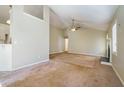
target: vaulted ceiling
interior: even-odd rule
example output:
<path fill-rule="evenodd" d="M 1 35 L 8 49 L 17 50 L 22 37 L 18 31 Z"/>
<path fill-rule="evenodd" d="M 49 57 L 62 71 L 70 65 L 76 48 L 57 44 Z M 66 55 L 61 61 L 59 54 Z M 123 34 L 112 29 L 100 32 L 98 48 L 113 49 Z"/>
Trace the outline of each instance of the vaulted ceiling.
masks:
<path fill-rule="evenodd" d="M 77 20 L 76 22 L 78 22 L 82 27 L 86 27 L 100 30 L 105 31 L 107 30 L 111 22 L 116 11 L 118 7 L 119 6 L 113 5 L 52 5 L 48 6 L 50 7 L 54 14 L 55 15 L 51 14 L 51 24 L 54 25 L 55 25 L 62 28 L 67 28 L 71 23 L 71 21 L 73 18 Z"/>
<path fill-rule="evenodd" d="M 86 28 L 84 27 L 92 28 L 104 31 L 106 31 L 108 28 L 117 9 L 119 7 L 115 5 L 51 5 L 48 7 L 50 7 L 52 12 L 50 12 L 50 22 L 51 24 L 60 28 L 64 29 L 68 28 L 71 24 L 73 18 L 78 21 L 75 21 L 82 26 L 83 29 L 83 27 Z M 6 22 L 9 18 L 10 14 L 9 16 L 9 6 L 5 5 L 1 5 L 0 8 L 0 23 L 2 23 L 6 24 Z M 36 10 L 34 11 L 38 11 L 40 10 Z"/>

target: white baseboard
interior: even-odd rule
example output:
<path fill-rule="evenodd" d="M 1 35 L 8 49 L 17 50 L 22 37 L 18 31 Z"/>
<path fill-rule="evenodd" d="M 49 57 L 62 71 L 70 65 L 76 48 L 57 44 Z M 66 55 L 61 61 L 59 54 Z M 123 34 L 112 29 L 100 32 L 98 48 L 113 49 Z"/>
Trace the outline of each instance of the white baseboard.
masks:
<path fill-rule="evenodd" d="M 2 87 L 3 85 L 3 87 L 8 85 L 11 84 L 11 83 L 17 81 L 15 80 L 19 80 L 23 78 L 25 78 L 21 76 L 25 73 L 20 73 L 20 75 L 15 76 L 4 81 L 1 81 L 0 83 L 0 87 Z M 26 68 L 31 66 L 45 62 L 48 62 L 49 60 L 50 59 L 45 59 L 47 60 L 44 60 L 34 63 L 23 66 L 13 69 L 12 71 L 14 71 Z"/>
<path fill-rule="evenodd" d="M 48 59 L 47 59 L 34 63 L 26 65 L 16 68 L 12 69 L 12 71 L 21 69 L 29 67 L 40 63 L 47 62 L 50 60 Z"/>
<path fill-rule="evenodd" d="M 54 52 L 49 54 L 51 54 L 62 53 L 65 51 L 61 51 L 59 52 Z"/>
<path fill-rule="evenodd" d="M 118 77 L 124 87 L 124 82 L 120 75 L 112 63 L 112 67 L 114 71 Z"/>
<path fill-rule="evenodd" d="M 101 60 L 101 64 L 112 66 L 112 63 L 108 62 L 110 63 L 102 61 Z"/>

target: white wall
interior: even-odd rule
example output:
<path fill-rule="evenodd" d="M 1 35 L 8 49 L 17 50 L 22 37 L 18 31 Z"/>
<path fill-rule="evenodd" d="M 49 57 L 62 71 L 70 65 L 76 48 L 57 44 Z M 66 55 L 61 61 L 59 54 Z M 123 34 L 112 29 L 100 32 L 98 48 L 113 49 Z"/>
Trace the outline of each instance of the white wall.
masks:
<path fill-rule="evenodd" d="M 102 31 L 95 30 L 91 29 L 81 29 L 79 30 L 74 32 L 70 31 L 69 31 L 68 35 L 69 39 L 69 45 L 68 49 L 70 53 L 74 53 L 85 54 L 92 55 L 105 56 L 106 46 L 106 42 L 105 38 L 106 32 Z"/>
<path fill-rule="evenodd" d="M 0 44 L 0 71 L 8 71 L 12 69 L 12 46 L 9 44 Z"/>
<path fill-rule="evenodd" d="M 112 64 L 116 71 L 120 77 L 120 78 L 122 81 L 124 85 L 124 6 L 120 6 L 117 11 L 117 13 L 116 13 L 112 23 L 108 32 L 109 36 L 109 38 L 113 39 L 112 38 L 112 27 L 115 21 L 117 20 L 117 25 L 118 23 L 117 28 L 117 55 L 113 54 L 112 55 Z M 119 25 L 120 23 L 120 27 Z"/>
<path fill-rule="evenodd" d="M 55 53 L 64 52 L 64 30 L 61 29 L 54 26 L 50 26 L 50 54 Z"/>
<path fill-rule="evenodd" d="M 13 6 L 11 20 L 11 26 L 12 34 L 11 32 L 12 38 L 12 63 L 13 61 L 12 65 L 13 69 L 15 69 L 32 64 L 34 64 L 41 61 L 45 61 L 49 59 L 49 8 L 46 6 L 44 6 L 44 20 L 39 19 L 30 15 L 23 13 L 24 6 Z"/>

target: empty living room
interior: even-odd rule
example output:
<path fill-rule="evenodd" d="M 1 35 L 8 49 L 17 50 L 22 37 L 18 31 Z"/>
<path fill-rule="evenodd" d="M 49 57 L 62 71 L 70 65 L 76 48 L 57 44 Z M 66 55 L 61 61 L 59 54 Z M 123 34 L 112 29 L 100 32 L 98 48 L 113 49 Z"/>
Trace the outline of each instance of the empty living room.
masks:
<path fill-rule="evenodd" d="M 124 5 L 0 5 L 0 86 L 3 87 L 124 87 L 124 56 L 124 42 L 123 44 L 124 36 Z"/>

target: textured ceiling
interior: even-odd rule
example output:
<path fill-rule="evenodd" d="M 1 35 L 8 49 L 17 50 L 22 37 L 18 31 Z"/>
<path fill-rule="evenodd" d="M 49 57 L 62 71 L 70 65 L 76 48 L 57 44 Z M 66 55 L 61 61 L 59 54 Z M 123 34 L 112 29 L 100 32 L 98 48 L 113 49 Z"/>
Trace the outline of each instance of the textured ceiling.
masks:
<path fill-rule="evenodd" d="M 105 31 L 108 29 L 108 25 L 109 26 L 116 11 L 118 7 L 119 6 L 113 5 L 51 5 L 49 6 L 54 13 L 57 17 L 55 19 L 55 16 L 51 15 L 50 19 L 55 21 L 51 21 L 51 24 L 55 25 L 62 28 L 67 28 L 71 23 L 71 19 L 73 18 L 77 20 L 77 24 L 78 23 L 83 27 L 93 28 L 96 29 L 100 30 Z M 61 21 L 61 25 L 59 22 L 57 21 Z M 57 18 L 58 16 L 58 20 Z M 63 26 L 62 24 L 63 22 Z"/>

